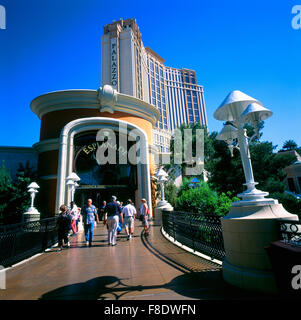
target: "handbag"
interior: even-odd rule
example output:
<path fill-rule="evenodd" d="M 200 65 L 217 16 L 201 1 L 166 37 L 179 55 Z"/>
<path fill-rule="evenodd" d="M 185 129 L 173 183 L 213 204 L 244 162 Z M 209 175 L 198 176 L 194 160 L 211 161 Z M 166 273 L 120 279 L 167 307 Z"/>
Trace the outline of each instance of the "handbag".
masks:
<path fill-rule="evenodd" d="M 121 232 L 122 228 L 122 225 L 120 221 L 118 224 L 117 231 L 117 232 Z"/>

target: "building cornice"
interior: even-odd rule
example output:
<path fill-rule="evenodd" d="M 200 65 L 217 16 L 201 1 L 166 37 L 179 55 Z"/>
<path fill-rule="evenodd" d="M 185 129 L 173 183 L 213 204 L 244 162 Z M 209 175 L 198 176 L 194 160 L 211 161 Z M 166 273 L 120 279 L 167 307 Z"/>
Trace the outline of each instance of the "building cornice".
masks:
<path fill-rule="evenodd" d="M 160 116 L 160 114 L 156 107 L 144 101 L 131 96 L 119 93 L 110 86 L 106 85 L 96 90 L 77 89 L 57 91 L 44 94 L 34 99 L 31 103 L 31 110 L 41 119 L 46 114 L 55 111 L 70 109 L 100 109 L 100 117 L 102 112 L 107 112 L 114 113 L 114 111 L 118 111 L 134 115 L 146 119 L 154 125 L 158 120 Z"/>
<path fill-rule="evenodd" d="M 56 150 L 60 149 L 59 148 L 59 138 L 55 138 L 57 139 L 49 139 L 43 140 L 39 142 L 34 144 L 33 146 L 34 150 L 35 150 L 39 153 Z"/>
<path fill-rule="evenodd" d="M 0 152 L 13 153 L 35 153 L 36 151 L 31 147 L 25 147 L 9 146 L 0 146 Z"/>

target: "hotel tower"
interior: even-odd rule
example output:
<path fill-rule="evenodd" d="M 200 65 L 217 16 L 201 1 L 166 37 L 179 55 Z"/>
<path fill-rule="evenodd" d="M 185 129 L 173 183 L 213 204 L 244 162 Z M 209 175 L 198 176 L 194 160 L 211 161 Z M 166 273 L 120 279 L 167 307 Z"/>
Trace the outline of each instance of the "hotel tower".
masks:
<path fill-rule="evenodd" d="M 104 26 L 104 34 L 101 39 L 101 87 L 108 83 L 119 92 L 128 95 L 133 96 L 153 105 L 157 108 L 160 113 L 159 121 L 155 125 L 153 129 L 153 141 L 157 149 L 160 153 L 169 152 L 170 139 L 174 129 L 185 123 L 187 124 L 199 122 L 207 127 L 207 118 L 204 97 L 203 87 L 197 84 L 196 74 L 195 71 L 184 68 L 180 69 L 164 66 L 165 60 L 148 47 L 144 47 L 136 20 L 132 19 L 120 20 Z"/>

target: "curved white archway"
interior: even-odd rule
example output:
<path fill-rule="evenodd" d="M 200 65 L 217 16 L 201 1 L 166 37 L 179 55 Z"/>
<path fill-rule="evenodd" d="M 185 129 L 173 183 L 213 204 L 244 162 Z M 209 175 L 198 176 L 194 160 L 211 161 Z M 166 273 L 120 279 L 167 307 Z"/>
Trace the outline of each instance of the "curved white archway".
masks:
<path fill-rule="evenodd" d="M 152 218 L 152 205 L 151 194 L 150 171 L 148 149 L 148 140 L 145 131 L 135 125 L 125 121 L 117 119 L 104 117 L 91 117 L 89 118 L 82 118 L 72 121 L 65 125 L 61 132 L 59 149 L 58 172 L 57 184 L 56 205 L 56 210 L 59 210 L 60 205 L 64 203 L 69 203 L 69 195 L 66 186 L 66 177 L 72 172 L 73 158 L 73 146 L 74 136 L 78 133 L 86 131 L 103 129 L 104 128 L 109 128 L 115 131 L 119 130 L 119 128 L 126 128 L 127 132 L 122 133 L 128 133 L 134 129 L 137 131 L 142 138 L 140 152 L 141 150 L 141 158 L 147 160 L 143 163 L 138 163 L 137 166 L 138 182 L 139 198 L 145 198 L 149 204 L 150 218 Z"/>

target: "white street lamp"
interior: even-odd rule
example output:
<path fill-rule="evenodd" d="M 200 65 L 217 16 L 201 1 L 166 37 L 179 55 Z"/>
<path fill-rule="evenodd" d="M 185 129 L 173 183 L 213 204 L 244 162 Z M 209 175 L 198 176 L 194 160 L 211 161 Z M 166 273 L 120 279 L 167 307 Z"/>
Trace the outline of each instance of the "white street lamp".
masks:
<path fill-rule="evenodd" d="M 70 201 L 73 202 L 74 200 L 75 189 L 80 185 L 76 182 L 78 182 L 80 181 L 80 177 L 74 172 L 73 172 L 65 179 L 67 180 L 66 184 L 69 189 L 70 193 Z"/>
<path fill-rule="evenodd" d="M 68 186 L 70 194 L 71 202 L 73 201 L 74 188 L 75 184 L 73 180 L 68 180 L 70 181 L 67 181 L 66 185 Z"/>
<path fill-rule="evenodd" d="M 238 131 L 234 126 L 230 124 L 226 124 L 221 131 L 217 136 L 216 139 L 218 140 L 222 140 L 226 142 L 230 151 L 231 155 L 232 158 L 233 156 L 233 152 L 234 148 L 239 148 L 238 146 L 234 146 L 233 143 L 234 140 L 237 139 L 237 131 Z"/>
<path fill-rule="evenodd" d="M 269 292 L 275 292 L 276 286 L 273 273 L 270 266 L 269 260 L 264 248 L 272 242 L 277 240 L 278 225 L 277 220 L 281 219 L 298 220 L 297 215 L 293 215 L 287 212 L 277 200 L 264 198 L 269 194 L 256 189 L 256 183 L 254 179 L 249 149 L 249 145 L 253 138 L 259 137 L 259 123 L 272 115 L 271 111 L 263 107 L 262 103 L 240 91 L 236 90 L 231 92 L 215 112 L 214 116 L 217 120 L 226 121 L 227 123 L 218 135 L 217 139 L 226 141 L 233 156 L 233 148 L 239 149 L 245 177 L 247 190 L 238 195 L 243 200 L 232 203 L 229 213 L 221 219 L 223 237 L 224 241 L 225 255 L 223 262 L 223 276 L 224 280 L 232 284 L 241 288 Z M 255 132 L 253 136 L 249 138 L 243 126 L 247 123 L 251 124 Z"/>
<path fill-rule="evenodd" d="M 31 197 L 31 204 L 27 211 L 23 215 L 23 220 L 24 222 L 33 221 L 39 220 L 40 216 L 40 214 L 36 208 L 34 206 L 34 201 L 36 194 L 37 192 L 38 194 L 39 185 L 35 182 L 33 182 L 29 184 L 27 188 L 29 193 Z"/>
<path fill-rule="evenodd" d="M 241 157 L 246 183 L 247 190 L 237 196 L 243 199 L 235 205 L 241 206 L 246 200 L 248 204 L 256 203 L 273 204 L 277 204 L 279 201 L 272 199 L 267 199 L 264 197 L 268 196 L 268 192 L 264 192 L 259 190 L 255 187 L 258 183 L 254 181 L 253 171 L 250 158 L 249 145 L 250 142 L 256 135 L 259 139 L 259 130 L 258 126 L 259 122 L 266 119 L 272 115 L 273 112 L 263 107 L 261 102 L 237 90 L 235 90 L 228 95 L 219 108 L 215 111 L 214 116 L 217 120 L 227 121 L 231 124 L 226 124 L 217 137 L 217 139 L 226 141 L 233 157 L 233 148 L 239 149 Z M 255 133 L 251 138 L 248 138 L 244 124 L 249 123 L 253 126 Z M 233 144 L 236 140 L 237 138 L 237 143 Z"/>
<path fill-rule="evenodd" d="M 35 182 L 33 182 L 29 184 L 27 188 L 29 189 L 30 188 L 38 189 L 41 187 Z"/>
<path fill-rule="evenodd" d="M 29 194 L 30 192 L 31 198 L 31 205 L 28 211 L 33 211 L 34 209 L 34 202 L 35 194 L 39 192 L 35 189 L 33 188 L 29 188 L 31 189 L 28 189 Z"/>
<path fill-rule="evenodd" d="M 72 201 L 74 201 L 74 196 L 76 188 L 80 185 L 76 182 L 75 181 L 72 189 L 71 200 Z"/>
<path fill-rule="evenodd" d="M 65 179 L 68 180 L 72 180 L 76 182 L 80 181 L 80 177 L 74 172 L 73 172 Z"/>
<path fill-rule="evenodd" d="M 168 178 L 168 174 L 162 169 L 164 168 L 160 168 L 158 172 L 154 175 L 157 177 L 157 183 L 159 183 L 161 188 L 161 199 L 157 205 L 159 207 L 161 207 L 167 204 L 167 201 L 165 199 L 164 184 L 168 181 L 167 176 Z"/>

